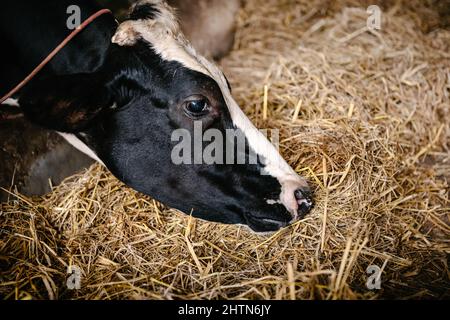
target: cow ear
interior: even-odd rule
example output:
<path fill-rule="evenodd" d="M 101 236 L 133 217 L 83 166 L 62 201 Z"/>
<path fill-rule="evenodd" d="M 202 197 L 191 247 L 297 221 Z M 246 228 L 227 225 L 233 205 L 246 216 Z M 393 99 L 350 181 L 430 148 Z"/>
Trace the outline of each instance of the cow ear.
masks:
<path fill-rule="evenodd" d="M 30 84 L 25 87 L 19 99 L 19 103 L 26 117 L 31 121 L 46 128 L 59 131 L 74 133 L 79 132 L 86 128 L 103 112 L 113 105 L 113 98 L 105 84 L 105 79 L 100 74 L 94 73 L 92 74 L 79 74 L 65 75 L 33 80 Z"/>

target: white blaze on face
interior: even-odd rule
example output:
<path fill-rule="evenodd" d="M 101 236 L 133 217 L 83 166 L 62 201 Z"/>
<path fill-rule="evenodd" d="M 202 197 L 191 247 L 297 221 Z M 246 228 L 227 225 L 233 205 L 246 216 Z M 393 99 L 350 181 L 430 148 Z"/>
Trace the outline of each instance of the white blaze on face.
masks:
<path fill-rule="evenodd" d="M 137 20 L 129 20 L 122 23 L 113 37 L 111 42 L 124 46 L 134 45 L 140 38 L 144 40 L 166 61 L 176 61 L 188 68 L 199 72 L 211 77 L 216 81 L 220 88 L 234 124 L 239 129 L 243 132 L 252 150 L 264 159 L 264 166 L 265 174 L 269 174 L 277 179 L 282 187 L 282 191 L 280 195 L 280 200 L 291 213 L 296 217 L 298 204 L 294 196 L 294 191 L 300 188 L 308 188 L 307 182 L 294 171 L 281 156 L 278 151 L 269 141 L 252 123 L 234 100 L 228 87 L 227 82 L 222 72 L 217 66 L 195 52 L 182 33 L 172 10 L 163 0 L 142 0 L 135 5 L 152 4 L 158 8 L 159 13 L 155 19 Z"/>

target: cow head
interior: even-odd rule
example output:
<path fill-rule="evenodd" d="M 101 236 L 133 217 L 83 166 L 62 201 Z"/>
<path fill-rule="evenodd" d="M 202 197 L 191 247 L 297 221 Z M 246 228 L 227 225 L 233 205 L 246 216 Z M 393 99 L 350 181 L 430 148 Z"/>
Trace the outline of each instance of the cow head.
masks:
<path fill-rule="evenodd" d="M 304 179 L 297 175 L 263 134 L 255 128 L 232 97 L 228 82 L 218 67 L 197 54 L 184 38 L 172 11 L 162 0 L 147 0 L 139 2 L 131 8 L 129 20 L 120 24 L 114 36 L 103 68 L 92 74 L 81 74 L 42 79 L 34 83 L 32 91 L 46 93 L 37 96 L 25 91 L 19 101 L 31 119 L 48 127 L 63 132 L 69 139 L 77 139 L 84 151 L 104 164 L 119 179 L 133 188 L 185 213 L 210 221 L 246 225 L 256 232 L 274 231 L 290 223 L 309 211 L 312 205 L 310 189 Z M 227 161 L 212 163 L 173 163 L 174 149 L 180 141 L 173 141 L 173 131 L 182 129 L 189 134 L 195 132 L 196 122 L 203 131 L 212 129 L 226 137 L 227 130 L 236 130 L 244 136 L 246 146 L 242 151 L 234 147 L 233 160 L 244 153 L 247 160 L 252 153 L 257 155 L 257 162 L 240 164 Z"/>

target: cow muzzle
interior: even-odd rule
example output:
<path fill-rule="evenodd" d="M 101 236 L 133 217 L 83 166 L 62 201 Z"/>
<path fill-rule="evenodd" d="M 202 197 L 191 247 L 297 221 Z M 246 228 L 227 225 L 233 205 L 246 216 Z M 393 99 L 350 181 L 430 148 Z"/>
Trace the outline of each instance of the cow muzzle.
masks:
<path fill-rule="evenodd" d="M 280 195 L 280 201 L 292 215 L 292 219 L 291 223 L 303 218 L 314 206 L 313 195 L 311 189 L 306 182 L 301 178 L 296 176 L 293 177 L 285 180 L 282 184 L 282 191 Z"/>

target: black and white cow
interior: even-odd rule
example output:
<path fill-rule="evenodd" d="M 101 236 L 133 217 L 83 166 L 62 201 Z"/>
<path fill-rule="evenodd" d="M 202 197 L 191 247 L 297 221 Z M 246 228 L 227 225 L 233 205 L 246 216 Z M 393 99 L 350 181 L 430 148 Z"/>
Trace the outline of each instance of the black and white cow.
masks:
<path fill-rule="evenodd" d="M 162 0 L 143 0 L 133 5 L 128 19 L 118 26 L 112 15 L 102 15 L 78 35 L 29 83 L 9 102 L 17 103 L 30 121 L 61 133 L 71 144 L 103 164 L 119 179 L 136 190 L 151 196 L 168 205 L 199 218 L 217 222 L 246 225 L 256 232 L 274 231 L 296 220 L 308 212 L 312 206 L 311 191 L 307 184 L 282 158 L 274 146 L 254 126 L 235 102 L 225 76 L 217 66 L 196 53 L 182 34 L 172 9 Z M 67 7 L 74 4 L 81 8 L 81 21 L 101 8 L 92 0 L 31 1 L 4 1 L 0 15 L 0 39 L 6 55 L 0 62 L 0 94 L 4 94 L 21 80 L 71 31 L 67 29 Z M 175 143 L 171 141 L 171 132 L 182 127 L 192 132 L 194 121 L 201 121 L 203 129 L 214 128 L 224 133 L 226 129 L 238 129 L 244 134 L 248 148 L 259 156 L 259 164 L 174 164 L 171 160 L 171 153 Z"/>

